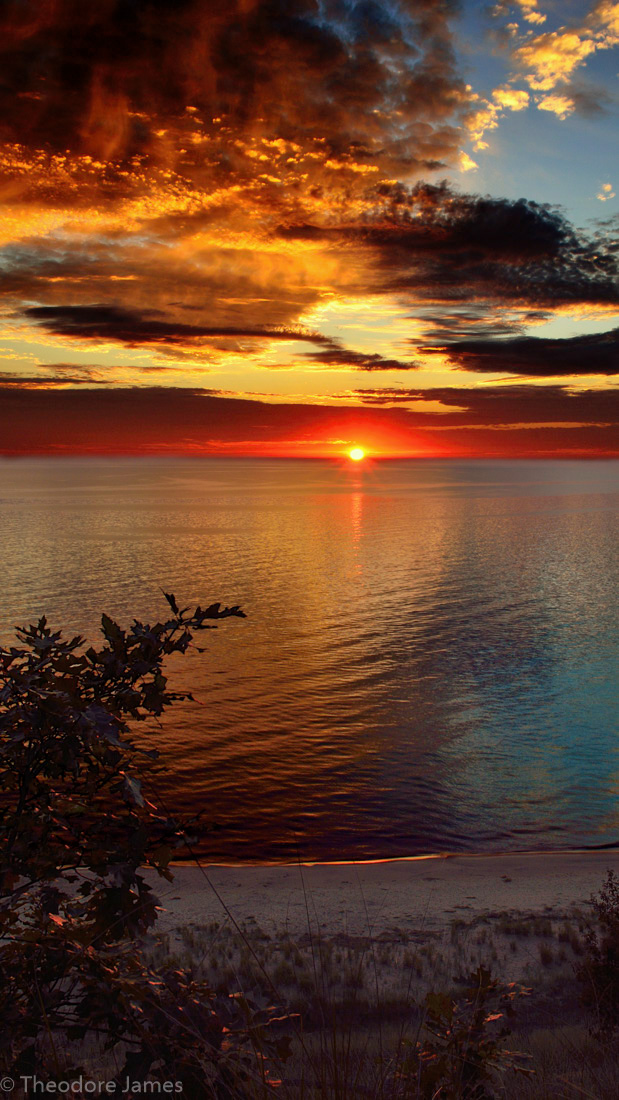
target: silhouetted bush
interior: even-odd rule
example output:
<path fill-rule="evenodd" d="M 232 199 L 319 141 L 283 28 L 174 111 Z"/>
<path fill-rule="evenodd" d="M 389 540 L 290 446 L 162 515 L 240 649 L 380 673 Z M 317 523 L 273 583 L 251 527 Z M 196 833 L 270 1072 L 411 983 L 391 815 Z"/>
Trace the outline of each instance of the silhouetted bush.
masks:
<path fill-rule="evenodd" d="M 169 690 L 162 666 L 167 655 L 186 652 L 195 632 L 215 627 L 215 620 L 244 615 L 238 607 L 183 610 L 166 594 L 172 616 L 152 626 L 136 621 L 126 632 L 104 614 L 102 620 L 103 646 L 84 648 L 81 636 L 67 641 L 50 630 L 45 619 L 17 631 L 18 645 L 0 650 L 0 1069 L 15 1078 L 34 1073 L 41 1079 L 71 1079 L 94 1072 L 119 1082 L 149 1075 L 180 1082 L 185 1096 L 236 1097 L 244 1074 L 255 1069 L 254 1039 L 259 1035 L 261 1050 L 268 1046 L 268 1015 L 237 996 L 219 996 L 206 984 L 177 969 L 154 971 L 139 941 L 157 918 L 157 899 L 143 875 L 147 866 L 171 882 L 169 862 L 183 835 L 176 823 L 160 812 L 142 793 L 142 774 L 147 774 L 158 753 L 138 745 L 129 734 L 132 724 L 162 713 L 172 702 L 191 696 Z"/>
<path fill-rule="evenodd" d="M 469 977 L 463 999 L 456 1000 L 444 993 L 431 992 L 426 997 L 424 1027 L 426 1038 L 417 1042 L 409 1057 L 403 1061 L 398 1077 L 414 1089 L 409 1095 L 429 1100 L 491 1100 L 496 1095 L 494 1086 L 497 1076 L 509 1070 L 528 1075 L 532 1072 L 526 1064 L 525 1055 L 505 1049 L 505 1040 L 512 1032 L 507 1020 L 513 1011 L 513 1001 L 529 991 L 513 984 L 505 985 L 492 978 L 491 971 L 480 965 Z"/>
<path fill-rule="evenodd" d="M 598 894 L 590 897 L 596 920 L 595 925 L 591 925 L 584 931 L 584 959 L 577 969 L 577 974 L 583 985 L 583 1001 L 593 1014 L 594 1020 L 591 1031 L 600 1038 L 609 1037 L 619 1026 L 619 881 L 612 870 L 608 870 L 605 882 Z"/>

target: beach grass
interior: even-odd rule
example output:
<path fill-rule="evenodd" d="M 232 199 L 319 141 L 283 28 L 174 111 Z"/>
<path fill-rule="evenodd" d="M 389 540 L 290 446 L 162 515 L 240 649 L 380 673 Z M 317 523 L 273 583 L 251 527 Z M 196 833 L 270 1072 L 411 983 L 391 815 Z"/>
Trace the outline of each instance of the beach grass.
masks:
<path fill-rule="evenodd" d="M 577 906 L 540 912 L 505 910 L 448 920 L 440 930 L 368 929 L 365 935 L 314 927 L 311 921 L 303 933 L 286 927 L 263 929 L 255 919 L 196 921 L 159 933 L 152 943 L 153 962 L 165 965 L 176 962 L 223 993 L 237 992 L 257 1007 L 275 1000 L 289 1019 L 276 1026 L 290 1036 L 290 1058 L 264 1066 L 256 1050 L 260 1071 L 239 1085 L 241 1097 L 277 1095 L 286 1100 L 397 1100 L 430 1096 L 415 1075 L 417 1053 L 431 1037 L 427 1013 L 428 994 L 437 993 L 461 1004 L 469 977 L 478 967 L 487 968 L 503 988 L 513 983 L 519 991 L 501 1049 L 518 1052 L 519 1073 L 498 1059 L 483 1092 L 436 1091 L 436 1097 L 503 1097 L 507 1100 L 585 1097 L 613 1100 L 619 1095 L 619 1048 L 590 1035 L 591 1020 L 583 1006 L 577 972 L 585 950 L 584 935 L 591 915 L 586 906 Z"/>

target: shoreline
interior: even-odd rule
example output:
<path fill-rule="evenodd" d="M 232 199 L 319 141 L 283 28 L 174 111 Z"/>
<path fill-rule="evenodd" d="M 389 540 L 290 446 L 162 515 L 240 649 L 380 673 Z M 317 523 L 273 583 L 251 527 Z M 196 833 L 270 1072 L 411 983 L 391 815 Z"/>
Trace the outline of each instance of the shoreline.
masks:
<path fill-rule="evenodd" d="M 444 930 L 456 921 L 490 920 L 503 914 L 561 913 L 588 906 L 591 895 L 599 891 L 609 869 L 619 874 L 619 847 L 607 849 L 427 856 L 360 862 L 231 865 L 214 863 L 199 865 L 171 864 L 174 881 L 168 884 L 150 869 L 146 876 L 161 904 L 159 927 L 166 929 L 223 921 L 239 926 L 257 926 L 272 933 L 285 929 L 292 937 L 320 931 L 327 935 L 409 935 Z"/>
<path fill-rule="evenodd" d="M 597 854 L 609 852 L 619 852 L 619 841 L 599 845 L 562 848 L 536 849 L 502 849 L 494 851 L 464 852 L 446 851 L 404 856 L 369 857 L 365 858 L 332 860 L 309 859 L 290 861 L 280 860 L 276 861 L 260 860 L 249 863 L 220 860 L 202 860 L 200 856 L 184 860 L 170 861 L 169 868 L 219 868 L 240 869 L 251 868 L 342 867 L 457 859 L 485 859 L 538 856 L 544 857 Z"/>

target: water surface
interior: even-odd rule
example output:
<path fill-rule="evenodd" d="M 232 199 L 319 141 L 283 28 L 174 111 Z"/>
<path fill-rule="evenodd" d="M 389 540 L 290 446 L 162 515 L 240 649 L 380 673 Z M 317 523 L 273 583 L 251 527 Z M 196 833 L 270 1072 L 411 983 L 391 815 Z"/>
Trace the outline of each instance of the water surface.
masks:
<path fill-rule="evenodd" d="M 45 613 L 53 626 L 95 638 L 103 609 L 122 623 L 164 616 L 162 587 L 182 601 L 239 603 L 248 619 L 227 621 L 206 637 L 207 653 L 175 658 L 169 669 L 172 686 L 193 690 L 197 702 L 178 705 L 148 737 L 162 750 L 167 770 L 158 795 L 179 811 L 199 811 L 220 827 L 204 841 L 209 855 L 229 860 L 362 858 L 424 853 L 594 845 L 618 842 L 617 621 L 619 462 L 527 462 L 387 461 L 363 464 L 299 460 L 34 460 L 0 461 L 0 543 L 3 567 L 0 636 L 7 643 L 13 626 Z"/>

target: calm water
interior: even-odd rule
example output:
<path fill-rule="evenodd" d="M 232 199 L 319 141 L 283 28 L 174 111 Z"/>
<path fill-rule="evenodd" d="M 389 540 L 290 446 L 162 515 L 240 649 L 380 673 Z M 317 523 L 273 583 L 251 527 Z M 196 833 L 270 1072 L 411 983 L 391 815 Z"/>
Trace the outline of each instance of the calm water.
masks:
<path fill-rule="evenodd" d="M 0 462 L 1 640 L 8 642 L 12 625 L 46 613 L 52 625 L 96 637 L 102 609 L 128 626 L 132 619 L 164 616 L 163 587 L 182 601 L 240 603 L 248 618 L 227 621 L 205 636 L 208 652 L 175 659 L 169 670 L 173 686 L 191 688 L 198 702 L 179 705 L 150 736 L 163 752 L 168 771 L 160 794 L 178 810 L 200 810 L 220 827 L 207 842 L 208 854 L 230 860 L 377 857 L 441 851 L 546 848 L 619 842 L 619 742 L 617 727 L 619 468 L 618 462 L 384 462 L 355 467 L 334 461 L 202 460 L 33 460 Z"/>

